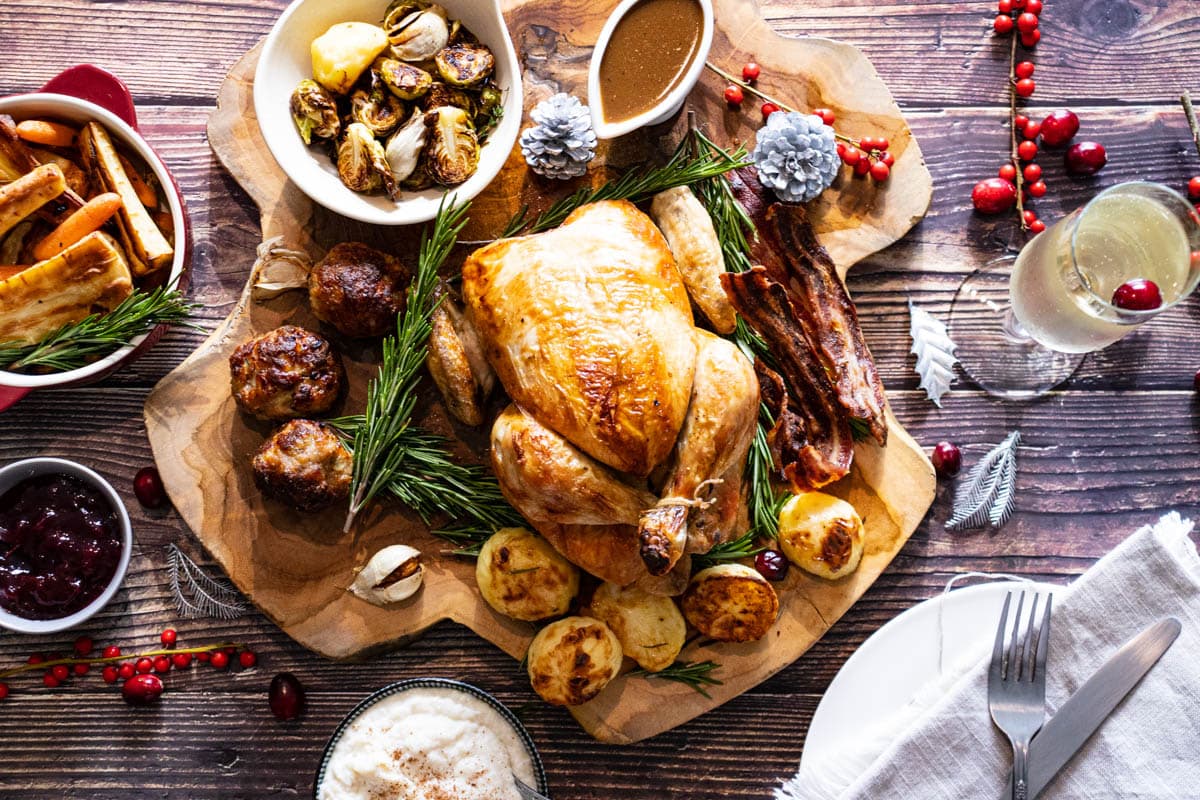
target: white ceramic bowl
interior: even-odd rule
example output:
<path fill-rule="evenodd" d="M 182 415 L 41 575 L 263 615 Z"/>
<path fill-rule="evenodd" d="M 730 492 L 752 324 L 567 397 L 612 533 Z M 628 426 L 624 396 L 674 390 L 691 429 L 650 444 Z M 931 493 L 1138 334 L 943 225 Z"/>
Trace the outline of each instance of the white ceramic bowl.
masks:
<path fill-rule="evenodd" d="M 450 188 L 437 187 L 404 194 L 398 202 L 381 193 L 369 195 L 353 192 L 340 181 L 335 164 L 318 148 L 304 145 L 289 112 L 290 95 L 301 80 L 312 77 L 310 43 L 336 23 L 357 21 L 380 25 L 388 0 L 295 0 L 283 13 L 266 38 L 257 66 L 253 91 L 255 111 L 263 137 L 280 168 L 307 196 L 331 211 L 364 222 L 381 225 L 404 225 L 433 220 L 445 191 L 463 201 L 475 197 L 496 177 L 509 157 L 521 126 L 523 103 L 519 63 L 499 7 L 499 0 L 438 0 L 452 18 L 459 19 L 492 51 L 496 60 L 494 80 L 503 93 L 503 117 L 482 148 L 477 172 L 462 184 Z"/>
<path fill-rule="evenodd" d="M 714 29 L 714 13 L 712 0 L 696 0 L 703 13 L 700 45 L 695 58 L 679 84 L 660 103 L 639 115 L 620 122 L 607 122 L 602 118 L 599 83 L 599 69 L 612 34 L 625 14 L 641 0 L 623 0 L 612 12 L 605 23 L 591 57 L 588 76 L 588 101 L 594 128 L 599 139 L 610 139 L 624 135 L 644 126 L 662 123 L 677 113 L 694 87 L 703 71 L 712 42 Z"/>
<path fill-rule="evenodd" d="M 92 102 L 63 94 L 35 93 L 0 98 L 0 113 L 19 119 L 44 116 L 79 125 L 92 120 L 100 122 L 114 139 L 142 159 L 152 170 L 167 200 L 176 233 L 175 250 L 169 273 L 169 281 L 180 281 L 190 257 L 190 233 L 182 197 L 171 175 L 162 161 L 136 130 L 112 112 Z M 114 370 L 148 339 L 152 333 L 133 339 L 130 344 L 99 360 L 74 370 L 44 374 L 25 374 L 0 370 L 0 390 L 10 390 L 16 398 L 30 390 L 79 383 L 100 378 Z M 0 395 L 0 410 L 7 406 Z M 117 82 L 123 92 L 125 87 Z"/>
<path fill-rule="evenodd" d="M 120 497 L 111 485 L 94 471 L 77 463 L 62 459 L 45 457 L 19 461 L 0 468 L 0 496 L 25 479 L 50 474 L 62 474 L 74 477 L 98 490 L 108 501 L 116 514 L 122 537 L 122 552 L 115 571 L 104 591 L 89 605 L 69 616 L 47 620 L 31 620 L 13 614 L 0 607 L 0 626 L 16 632 L 32 634 L 50 634 L 74 627 L 89 619 L 104 607 L 116 593 L 125 578 L 131 555 L 133 542 L 131 525 L 127 511 Z"/>

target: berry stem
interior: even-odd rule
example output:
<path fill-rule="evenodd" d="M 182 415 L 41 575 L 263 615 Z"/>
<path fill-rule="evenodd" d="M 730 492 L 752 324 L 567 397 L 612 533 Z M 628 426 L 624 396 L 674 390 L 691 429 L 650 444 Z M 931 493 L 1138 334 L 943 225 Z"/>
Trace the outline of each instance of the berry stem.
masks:
<path fill-rule="evenodd" d="M 30 671 L 41 671 L 57 665 L 63 665 L 72 666 L 78 664 L 108 664 L 127 661 L 134 662 L 141 658 L 153 658 L 157 656 L 172 656 L 176 654 L 210 652 L 229 648 L 242 649 L 243 645 L 236 643 L 220 643 L 190 648 L 162 649 L 133 654 L 125 654 L 117 656 L 107 657 L 102 656 L 81 658 L 71 657 L 45 661 L 34 664 L 26 664 L 19 667 L 0 672 L 0 679 Z"/>
<path fill-rule="evenodd" d="M 1180 98 L 1184 111 L 1198 154 L 1200 154 L 1200 123 L 1198 123 L 1196 113 L 1193 106 L 1190 94 L 1186 89 Z"/>
<path fill-rule="evenodd" d="M 744 81 L 721 69 L 710 62 L 706 61 L 705 66 L 725 80 L 740 87 L 745 91 L 750 93 L 767 102 L 773 103 L 786 112 L 802 113 L 782 101 L 767 94 L 756 87 Z M 858 140 L 839 133 L 835 130 L 834 135 L 837 140 L 857 146 Z"/>
<path fill-rule="evenodd" d="M 1010 156 L 1013 164 L 1016 169 L 1015 181 L 1016 189 L 1016 209 L 1021 228 L 1024 232 L 1028 230 L 1024 212 L 1023 190 L 1024 178 L 1018 150 L 1020 139 L 1015 121 L 1018 95 L 1016 89 L 1016 72 L 1018 36 L 1011 36 L 1009 76 L 1010 118 Z"/>

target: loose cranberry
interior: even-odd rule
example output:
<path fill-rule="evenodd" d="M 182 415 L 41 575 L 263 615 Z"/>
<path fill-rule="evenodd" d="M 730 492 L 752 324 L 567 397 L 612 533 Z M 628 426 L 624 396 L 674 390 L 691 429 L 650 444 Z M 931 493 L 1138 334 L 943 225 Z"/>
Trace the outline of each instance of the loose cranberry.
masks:
<path fill-rule="evenodd" d="M 1030 78 L 1023 78 L 1015 82 L 1015 90 L 1018 96 L 1025 98 L 1032 96 L 1035 91 L 1036 85 L 1034 80 Z"/>
<path fill-rule="evenodd" d="M 154 662 L 149 657 L 142 657 L 136 663 L 135 668 L 138 673 L 143 673 L 143 674 L 151 672 L 154 668 Z"/>
<path fill-rule="evenodd" d="M 789 562 L 780 550 L 768 549 L 757 554 L 754 561 L 755 568 L 765 579 L 772 581 L 781 581 L 786 577 L 789 567 Z"/>
<path fill-rule="evenodd" d="M 73 673 L 78 676 L 83 676 L 89 673 L 90 669 L 90 665 L 86 663 L 81 663 L 73 665 Z"/>
<path fill-rule="evenodd" d="M 732 107 L 736 107 L 740 106 L 744 99 L 744 94 L 741 88 L 735 85 L 730 85 L 724 91 L 724 98 L 727 104 Z"/>
<path fill-rule="evenodd" d="M 152 466 L 142 468 L 135 474 L 133 486 L 135 495 L 142 505 L 149 508 L 159 508 L 166 504 L 167 496 L 158 470 Z"/>
<path fill-rule="evenodd" d="M 9 688 L 6 683 L 0 682 L 0 700 L 3 700 L 7 698 L 9 694 Z"/>
<path fill-rule="evenodd" d="M 1026 182 L 1034 182 L 1039 180 L 1042 175 L 1042 170 L 1041 166 L 1035 163 L 1031 163 L 1024 166 L 1023 171 L 1023 176 Z"/>
<path fill-rule="evenodd" d="M 60 683 L 68 679 L 70 675 L 70 670 L 67 665 L 59 664 L 51 668 L 51 673 Z"/>
<path fill-rule="evenodd" d="M 152 704 L 159 698 L 164 689 L 163 681 L 157 676 L 149 674 L 141 674 L 130 678 L 122 685 L 122 696 L 129 705 L 142 706 Z"/>
<path fill-rule="evenodd" d="M 172 663 L 176 669 L 184 669 L 189 667 L 192 662 L 192 654 L 188 653 L 177 653 L 172 656 Z"/>
<path fill-rule="evenodd" d="M 1029 185 L 1028 189 L 1031 196 L 1035 198 L 1042 198 L 1047 192 L 1047 187 L 1044 181 L 1038 180 Z"/>
<path fill-rule="evenodd" d="M 1016 201 L 1016 187 L 1010 182 L 1001 178 L 988 178 L 976 184 L 972 192 L 972 201 L 976 210 L 982 213 L 991 214 L 1000 213 L 1012 208 Z"/>
<path fill-rule="evenodd" d="M 92 653 L 94 648 L 94 643 L 92 639 L 86 635 L 82 635 L 77 638 L 74 644 L 74 650 L 76 654 L 81 657 L 86 657 Z"/>
<path fill-rule="evenodd" d="M 1021 33 L 1020 38 L 1022 45 L 1027 48 L 1031 49 L 1037 45 L 1041 37 L 1041 32 L 1035 29 L 1029 32 Z"/>
<path fill-rule="evenodd" d="M 878 182 L 886 181 L 890 175 L 890 167 L 885 163 L 881 161 L 876 161 L 870 168 L 871 177 Z"/>
<path fill-rule="evenodd" d="M 175 644 L 177 640 L 177 632 L 173 629 L 165 629 L 160 636 L 160 640 L 163 645 L 169 647 Z"/>
<path fill-rule="evenodd" d="M 293 720 L 301 716 L 305 707 L 305 691 L 298 679 L 292 673 L 280 673 L 273 678 L 270 684 L 268 695 L 269 706 L 274 716 L 283 721 Z"/>
<path fill-rule="evenodd" d="M 119 674 L 119 670 L 111 665 L 108 665 L 102 671 L 102 677 L 105 682 L 109 684 L 113 684 L 118 680 Z"/>
<path fill-rule="evenodd" d="M 132 677 L 137 673 L 135 667 L 132 663 L 126 662 L 120 664 L 117 670 L 118 676 L 122 679 L 128 679 Z"/>
<path fill-rule="evenodd" d="M 1023 61 L 1015 64 L 1014 73 L 1018 79 L 1031 78 L 1035 70 L 1035 66 L 1033 62 L 1029 61 Z"/>
<path fill-rule="evenodd" d="M 1158 286 L 1152 280 L 1136 278 L 1125 282 L 1115 290 L 1112 299 L 1112 304 L 1120 309 L 1141 311 L 1158 309 L 1164 302 Z"/>
<path fill-rule="evenodd" d="M 121 656 L 121 649 L 116 646 L 109 646 L 103 649 L 103 657 L 108 658 L 116 658 Z"/>
<path fill-rule="evenodd" d="M 748 62 L 743 66 L 742 73 L 743 80 L 748 83 L 752 83 L 758 79 L 761 73 L 761 70 L 758 64 L 754 62 Z"/>
<path fill-rule="evenodd" d="M 994 30 L 997 34 L 1004 35 L 1011 33 L 1014 27 L 1014 22 L 1011 16 L 1007 14 L 1000 14 L 995 19 L 993 25 Z"/>
<path fill-rule="evenodd" d="M 1009 162 L 1000 167 L 999 172 L 999 177 L 1002 179 L 1011 183 L 1015 181 L 1017 172 L 1015 166 Z"/>
<path fill-rule="evenodd" d="M 1107 161 L 1105 148 L 1097 142 L 1086 141 L 1073 144 L 1067 151 L 1065 158 L 1066 169 L 1073 174 L 1080 175 L 1090 175 L 1095 173 L 1105 166 Z"/>
<path fill-rule="evenodd" d="M 943 441 L 936 444 L 932 453 L 931 459 L 936 472 L 939 477 L 953 477 L 961 470 L 961 452 L 959 447 L 949 441 Z"/>
<path fill-rule="evenodd" d="M 54 675 L 48 672 L 43 675 L 43 683 L 46 688 L 56 688 L 60 685 L 60 681 L 56 679 Z"/>
<path fill-rule="evenodd" d="M 833 111 L 827 108 L 816 108 L 813 113 L 821 118 L 824 124 L 831 126 L 835 123 L 836 117 Z"/>
<path fill-rule="evenodd" d="M 162 674 L 167 673 L 171 667 L 171 659 L 163 654 L 155 658 L 153 663 L 155 672 Z"/>
<path fill-rule="evenodd" d="M 247 650 L 239 653 L 239 663 L 244 668 L 251 668 L 255 666 L 257 662 L 256 654 L 251 651 Z"/>
<path fill-rule="evenodd" d="M 1036 157 L 1038 149 L 1036 143 L 1032 141 L 1027 140 L 1021 142 L 1017 148 L 1019 158 L 1023 161 L 1030 161 Z"/>
<path fill-rule="evenodd" d="M 222 651 L 218 651 L 211 654 L 211 665 L 215 668 L 220 669 L 224 669 L 228 666 L 229 660 L 229 655 Z"/>
<path fill-rule="evenodd" d="M 1049 114 L 1041 123 L 1041 131 L 1042 141 L 1046 146 L 1056 147 L 1066 144 L 1079 130 L 1079 118 L 1074 112 L 1064 109 L 1060 109 Z"/>
<path fill-rule="evenodd" d="M 764 102 L 761 107 L 761 112 L 764 122 L 768 119 L 770 115 L 781 110 L 777 104 L 770 102 Z"/>
<path fill-rule="evenodd" d="M 1194 200 L 1200 199 L 1200 176 L 1195 176 L 1190 179 L 1188 183 L 1188 196 Z"/>
<path fill-rule="evenodd" d="M 1030 122 L 1021 130 L 1025 139 L 1036 140 L 1041 131 L 1041 124 L 1036 122 Z"/>

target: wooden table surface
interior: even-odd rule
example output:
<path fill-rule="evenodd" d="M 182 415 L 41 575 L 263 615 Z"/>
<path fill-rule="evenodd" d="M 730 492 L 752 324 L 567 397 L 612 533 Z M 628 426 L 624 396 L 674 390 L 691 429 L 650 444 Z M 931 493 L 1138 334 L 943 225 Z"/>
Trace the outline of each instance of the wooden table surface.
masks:
<path fill-rule="evenodd" d="M 1191 385 L 1200 360 L 1195 342 L 1200 300 L 1195 297 L 1117 345 L 1089 357 L 1063 389 L 1033 403 L 997 402 L 960 380 L 940 411 L 918 390 L 907 333 L 909 296 L 943 318 L 962 274 L 1021 240 L 1010 221 L 980 218 L 970 209 L 970 188 L 1004 162 L 1007 48 L 990 35 L 990 3 L 770 0 L 763 12 L 784 33 L 821 35 L 861 45 L 895 93 L 922 145 L 936 184 L 933 208 L 906 239 L 854 269 L 850 286 L 897 415 L 922 444 L 950 438 L 962 445 L 968 465 L 1013 428 L 1023 432 L 1016 517 L 999 532 L 954 534 L 944 531 L 951 491 L 943 486 L 923 525 L 876 585 L 804 658 L 757 688 L 686 726 L 633 747 L 608 747 L 588 739 L 565 711 L 538 703 L 516 662 L 463 628 L 444 623 L 408 648 L 361 663 L 333 663 L 302 650 L 256 612 L 230 623 L 178 620 L 168 589 L 163 549 L 169 541 L 208 561 L 175 513 L 144 511 L 131 496 L 132 476 L 152 461 L 140 414 L 147 392 L 203 339 L 199 332 L 172 332 L 136 365 L 94 387 L 34 394 L 0 418 L 0 463 L 42 454 L 78 459 L 108 477 L 126 497 L 135 528 L 135 555 L 123 591 L 86 629 L 98 642 L 147 650 L 169 625 L 189 644 L 236 639 L 258 652 L 261 666 L 246 672 L 199 669 L 170 677 L 168 693 L 153 710 L 132 710 L 94 674 L 53 692 L 40 687 L 36 673 L 12 680 L 13 695 L 0 704 L 0 796 L 18 798 L 306 798 L 323 744 L 343 715 L 368 692 L 397 679 L 435 674 L 469 680 L 519 710 L 542 752 L 555 799 L 763 797 L 797 766 L 809 720 L 831 678 L 865 638 L 898 613 L 937 593 L 952 575 L 969 570 L 1014 573 L 1060 583 L 1069 581 L 1138 527 L 1169 509 L 1200 517 L 1200 403 Z M 284 1 L 0 0 L 0 95 L 36 89 L 65 66 L 91 61 L 121 75 L 135 94 L 144 131 L 183 185 L 197 234 L 192 290 L 202 325 L 211 327 L 228 313 L 246 278 L 260 235 L 255 207 L 216 162 L 205 141 L 204 124 L 227 68 L 268 31 Z M 1081 138 L 1097 138 L 1108 147 L 1109 165 L 1094 179 L 1067 178 L 1056 156 L 1042 157 L 1051 194 L 1037 206 L 1048 223 L 1084 202 L 1100 188 L 1129 179 L 1152 179 L 1180 188 L 1200 167 L 1176 98 L 1185 86 L 1200 93 L 1200 6 L 1192 0 L 1046 0 L 1032 107 L 1042 112 L 1067 104 L 1083 119 Z M 309 712 L 299 723 L 279 724 L 266 709 L 266 684 L 280 670 L 296 673 L 309 689 Z M 0 635 L 0 669 L 22 663 L 31 652 L 68 649 L 73 636 L 41 638 Z"/>

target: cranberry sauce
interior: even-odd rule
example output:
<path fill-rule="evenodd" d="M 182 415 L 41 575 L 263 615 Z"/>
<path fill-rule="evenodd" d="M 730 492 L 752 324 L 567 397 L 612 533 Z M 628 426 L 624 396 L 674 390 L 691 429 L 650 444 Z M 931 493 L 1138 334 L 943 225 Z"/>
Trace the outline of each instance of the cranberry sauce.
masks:
<path fill-rule="evenodd" d="M 122 537 L 116 512 L 101 492 L 72 476 L 51 474 L 27 479 L 0 496 L 0 607 L 23 618 L 45 620 L 68 616 L 86 607 L 102 593 L 114 575 L 122 552 Z"/>

